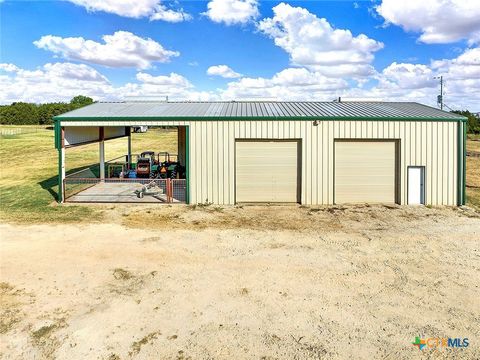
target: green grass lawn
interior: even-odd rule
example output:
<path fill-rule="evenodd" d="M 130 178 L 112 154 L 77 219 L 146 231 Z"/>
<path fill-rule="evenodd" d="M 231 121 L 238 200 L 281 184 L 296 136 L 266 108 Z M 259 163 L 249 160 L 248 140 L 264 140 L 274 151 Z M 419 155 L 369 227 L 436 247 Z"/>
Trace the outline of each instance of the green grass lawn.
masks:
<path fill-rule="evenodd" d="M 56 202 L 58 186 L 57 174 L 58 170 L 58 157 L 57 152 L 54 148 L 54 135 L 52 130 L 43 130 L 17 135 L 10 135 L 0 136 L 0 157 L 1 161 L 0 182 L 0 220 L 12 222 L 35 223 L 51 223 L 89 221 L 101 220 L 102 212 L 105 207 L 99 206 L 95 207 L 82 205 L 59 206 Z M 177 144 L 176 131 L 171 131 L 159 129 L 151 129 L 146 133 L 132 135 L 132 153 L 139 153 L 147 150 L 177 153 Z M 67 149 L 66 164 L 67 174 L 98 164 L 98 144 L 90 144 L 84 146 Z M 470 157 L 467 160 L 467 205 L 480 209 L 480 157 Z M 125 155 L 127 147 L 126 138 L 107 141 L 105 147 L 107 160 Z M 467 145 L 468 150 L 480 151 L 480 142 L 469 141 Z"/>
<path fill-rule="evenodd" d="M 467 205 L 480 209 L 480 157 L 476 156 L 467 156 L 467 187 L 466 191 L 467 199 Z M 469 135 L 467 142 L 467 152 L 472 152 L 480 154 L 480 135 Z"/>
<path fill-rule="evenodd" d="M 2 162 L 0 177 L 0 220 L 4 221 L 25 222 L 71 222 L 101 220 L 102 207 L 94 207 L 82 205 L 76 205 L 60 206 L 56 203 L 58 187 L 58 154 L 54 146 L 54 132 L 50 130 L 40 130 L 36 132 L 14 135 L 0 135 L 0 158 Z M 177 152 L 177 132 L 159 129 L 152 129 L 145 133 L 132 135 L 132 153 L 139 153 L 145 150 Z M 66 150 L 66 168 L 67 174 L 87 167 L 93 166 L 98 163 L 98 144 L 90 144 L 83 146 L 72 148 Z M 127 143 L 126 138 L 105 141 L 106 160 L 125 155 L 127 151 Z"/>

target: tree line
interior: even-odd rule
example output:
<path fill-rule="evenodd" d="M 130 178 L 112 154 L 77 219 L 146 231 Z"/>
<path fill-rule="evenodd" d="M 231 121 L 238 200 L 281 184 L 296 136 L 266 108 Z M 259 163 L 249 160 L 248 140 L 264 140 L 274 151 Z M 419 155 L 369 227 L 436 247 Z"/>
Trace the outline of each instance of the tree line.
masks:
<path fill-rule="evenodd" d="M 480 113 L 476 115 L 467 110 L 463 110 L 459 111 L 460 110 L 456 110 L 451 112 L 461 115 L 462 115 L 468 118 L 467 123 L 467 132 L 471 134 L 480 134 L 480 118 L 479 120 Z"/>
<path fill-rule="evenodd" d="M 5 125 L 51 125 L 53 122 L 52 118 L 63 113 L 74 110 L 93 103 L 93 99 L 86 96 L 81 95 L 73 97 L 69 103 L 62 102 L 39 104 L 20 102 L 15 102 L 9 105 L 0 105 L 0 124 Z"/>
<path fill-rule="evenodd" d="M 39 104 L 20 102 L 15 102 L 10 105 L 4 105 L 0 106 L 0 124 L 7 125 L 49 125 L 53 123 L 52 118 L 61 114 L 93 103 L 93 98 L 81 95 L 73 97 L 69 103 L 62 102 Z M 468 117 L 467 125 L 467 133 L 480 134 L 480 119 L 468 110 L 452 111 L 451 112 Z"/>

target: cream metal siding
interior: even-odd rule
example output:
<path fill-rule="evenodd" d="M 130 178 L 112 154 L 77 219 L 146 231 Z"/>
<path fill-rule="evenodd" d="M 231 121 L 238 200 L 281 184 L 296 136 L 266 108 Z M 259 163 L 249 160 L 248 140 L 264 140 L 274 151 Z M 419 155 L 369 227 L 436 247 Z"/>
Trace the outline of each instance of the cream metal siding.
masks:
<path fill-rule="evenodd" d="M 110 126 L 108 127 L 104 127 L 104 134 L 105 140 L 109 140 L 108 139 L 120 137 L 127 136 L 126 130 L 125 126 L 116 126 L 114 127 Z"/>
<path fill-rule="evenodd" d="M 99 141 L 99 126 L 91 127 L 82 127 L 66 126 L 65 129 L 65 146 L 71 146 L 91 142 Z M 106 140 L 123 136 L 126 136 L 125 126 L 104 126 L 104 136 L 105 140 Z"/>
<path fill-rule="evenodd" d="M 99 140 L 99 131 L 98 127 L 84 127 L 80 128 L 72 127 L 65 127 L 64 138 L 65 142 L 65 146 L 70 146 L 78 144 L 90 142 Z"/>
<path fill-rule="evenodd" d="M 298 141 L 236 141 L 235 158 L 235 190 L 235 197 L 236 202 L 298 202 Z"/>
<path fill-rule="evenodd" d="M 318 121 L 318 126 L 314 126 L 312 121 L 299 120 L 245 121 L 200 120 L 186 121 L 129 121 L 125 120 L 103 121 L 62 121 L 62 126 L 121 126 L 138 125 L 189 126 L 190 172 L 190 203 L 213 202 L 219 204 L 234 204 L 235 139 L 301 139 L 301 203 L 306 205 L 333 204 L 334 184 L 334 139 L 394 139 L 400 141 L 399 152 L 399 183 L 399 203 L 407 204 L 407 166 L 425 166 L 426 205 L 457 205 L 457 137 L 458 123 L 454 121 L 369 121 L 365 120 L 351 121 Z"/>
<path fill-rule="evenodd" d="M 395 195 L 396 184 L 395 180 L 396 176 L 396 145 L 395 141 L 345 141 L 337 140 L 335 143 L 335 176 L 334 185 L 335 197 L 334 199 L 336 204 L 347 203 L 394 203 L 396 198 Z"/>

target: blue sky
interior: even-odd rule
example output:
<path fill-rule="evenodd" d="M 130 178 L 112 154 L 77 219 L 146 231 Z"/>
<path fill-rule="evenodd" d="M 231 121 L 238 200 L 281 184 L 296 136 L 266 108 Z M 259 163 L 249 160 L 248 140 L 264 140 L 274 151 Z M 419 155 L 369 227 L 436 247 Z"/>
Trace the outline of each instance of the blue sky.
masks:
<path fill-rule="evenodd" d="M 0 1 L 1 21 L 0 85 L 6 89 L 0 97 L 2 104 L 20 100 L 36 102 L 65 100 L 73 94 L 80 93 L 102 100 L 120 99 L 124 96 L 165 95 L 178 99 L 204 100 L 257 98 L 279 99 L 330 100 L 338 96 L 384 100 L 417 101 L 434 105 L 438 87 L 434 77 L 442 74 L 447 80 L 446 97 L 453 108 L 468 107 L 480 112 L 480 61 L 479 56 L 480 22 L 471 19 L 480 15 L 480 4 L 465 5 L 457 0 L 449 0 L 427 8 L 415 1 L 400 2 L 391 0 L 375 1 L 272 1 L 238 0 L 193 1 L 125 0 L 15 1 Z M 94 48 L 85 53 L 85 46 L 72 46 L 71 37 L 94 42 Z M 109 47 L 104 49 L 104 36 L 117 34 Z M 122 58 L 127 50 L 131 59 L 119 64 L 108 59 Z M 446 14 L 450 14 L 447 25 L 438 25 Z M 122 48 L 129 41 L 135 49 Z M 142 39 L 151 41 L 143 45 Z"/>

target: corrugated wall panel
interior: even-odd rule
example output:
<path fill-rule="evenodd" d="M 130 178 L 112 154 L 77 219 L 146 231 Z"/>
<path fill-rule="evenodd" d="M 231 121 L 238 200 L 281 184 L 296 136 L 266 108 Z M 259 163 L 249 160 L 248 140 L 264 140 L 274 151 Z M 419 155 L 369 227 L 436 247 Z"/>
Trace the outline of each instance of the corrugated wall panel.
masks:
<path fill-rule="evenodd" d="M 126 136 L 125 126 L 107 126 L 109 127 L 104 127 L 104 135 L 105 139 L 115 138 L 117 137 Z"/>
<path fill-rule="evenodd" d="M 437 124 L 432 124 L 432 157 L 430 163 L 430 168 L 432 183 L 432 205 L 438 205 L 438 185 L 439 181 L 438 166 L 438 144 L 439 128 Z"/>
<path fill-rule="evenodd" d="M 228 195 L 228 204 L 235 204 L 235 180 L 234 182 L 235 176 L 235 140 L 236 136 L 234 126 L 234 121 L 228 121 L 229 133 L 228 141 L 229 147 L 229 153 L 228 159 L 229 157 L 228 168 Z"/>
<path fill-rule="evenodd" d="M 319 152 L 318 142 L 319 142 L 319 131 L 311 131 L 312 137 L 312 179 L 312 185 L 311 204 L 318 204 L 319 202 L 318 194 L 319 190 L 318 184 L 319 166 L 319 158 L 321 155 Z"/>
<path fill-rule="evenodd" d="M 328 141 L 325 141 L 326 137 L 328 138 L 326 131 L 327 122 L 320 122 L 318 126 L 317 125 L 318 130 L 316 130 L 319 134 L 320 148 L 319 146 L 321 152 L 320 157 L 320 161 L 317 166 L 319 167 L 320 175 L 319 173 L 318 182 L 319 189 L 321 196 L 320 203 L 323 204 L 327 203 L 327 198 L 326 193 L 327 191 L 326 186 L 322 185 L 327 183 L 327 172 L 324 170 L 328 163 L 327 148 L 328 150 Z"/>
<path fill-rule="evenodd" d="M 65 127 L 64 138 L 66 146 L 80 144 L 99 140 L 99 131 L 98 127 L 94 127 L 76 128 Z"/>
<path fill-rule="evenodd" d="M 204 163 L 206 168 L 205 170 L 206 174 L 206 201 L 210 202 L 214 202 L 213 195 L 213 191 L 215 184 L 213 180 L 214 176 L 213 177 L 215 171 L 213 155 L 214 152 L 213 147 L 214 147 L 213 140 L 213 123 L 206 120 L 205 125 L 205 129 L 206 133 L 205 140 L 205 144 L 206 150 Z"/>
<path fill-rule="evenodd" d="M 406 164 L 411 164 L 411 159 L 410 155 L 411 153 L 410 148 L 411 144 L 410 129 L 410 123 L 405 122 L 400 124 L 401 141 L 401 145 L 403 157 L 403 162 Z M 407 184 L 408 180 L 408 174 L 405 167 L 402 167 L 401 176 L 401 184 Z M 401 202 L 406 204 L 407 200 L 407 194 L 406 187 L 401 187 Z"/>
<path fill-rule="evenodd" d="M 218 126 L 213 126 L 215 127 L 211 127 L 212 136 L 211 147 L 212 155 L 211 153 L 212 162 L 211 166 L 214 170 L 212 176 L 212 183 L 210 187 L 212 192 L 211 201 L 214 203 L 219 203 L 219 169 L 218 165 L 219 151 L 218 142 L 219 144 L 218 130 Z"/>
<path fill-rule="evenodd" d="M 224 180 L 223 182 L 224 176 L 224 166 L 225 168 L 224 159 L 225 154 L 224 147 L 224 143 L 225 137 L 223 136 L 224 126 L 224 122 L 219 122 L 217 127 L 218 147 L 218 177 L 217 175 L 218 181 L 218 203 L 223 204 L 225 200 L 224 199 Z M 251 127 L 247 126 L 248 134 Z"/>
<path fill-rule="evenodd" d="M 333 132 L 336 125 L 334 122 L 328 122 L 328 134 L 329 138 L 328 147 L 328 165 L 327 188 L 327 203 L 331 205 L 334 201 L 334 176 L 333 178 L 334 172 L 334 139 Z"/>
<path fill-rule="evenodd" d="M 431 163 L 433 145 L 432 132 L 432 123 L 427 121 L 427 127 L 426 132 L 429 136 L 426 136 L 426 157 L 425 164 L 427 164 L 427 161 Z M 432 192 L 432 170 L 429 166 L 429 168 L 425 170 L 426 196 L 425 202 L 428 204 L 432 204 L 433 195 Z"/>

